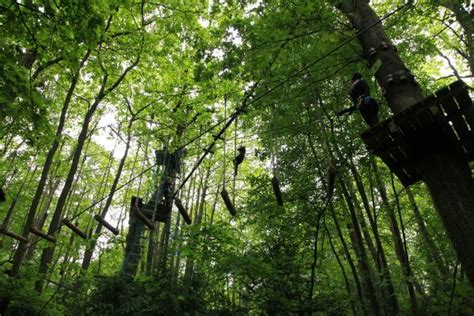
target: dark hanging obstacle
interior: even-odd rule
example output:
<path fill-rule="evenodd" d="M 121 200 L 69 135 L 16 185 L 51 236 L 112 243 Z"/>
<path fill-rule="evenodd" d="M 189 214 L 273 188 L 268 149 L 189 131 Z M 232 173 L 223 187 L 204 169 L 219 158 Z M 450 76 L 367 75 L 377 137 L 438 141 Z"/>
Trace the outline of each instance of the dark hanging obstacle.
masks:
<path fill-rule="evenodd" d="M 273 177 L 271 180 L 272 185 L 274 194 L 278 205 L 281 206 L 283 206 L 283 202 L 282 193 L 280 189 L 280 184 L 278 178 L 275 176 L 273 176 Z"/>
<path fill-rule="evenodd" d="M 9 231 L 2 229 L 0 229 L 0 234 L 7 236 L 22 242 L 29 243 L 29 240 L 23 236 L 19 234 Z"/>
<path fill-rule="evenodd" d="M 187 224 L 189 225 L 192 223 L 191 219 L 188 214 L 181 200 L 177 198 L 175 200 L 175 204 L 178 209 L 178 210 Z"/>
<path fill-rule="evenodd" d="M 69 220 L 67 219 L 63 219 L 63 224 L 70 229 L 84 240 L 88 238 L 87 234 L 85 233 L 81 230 Z"/>
<path fill-rule="evenodd" d="M 405 187 L 422 180 L 422 174 L 417 163 L 417 155 L 427 148 L 447 145 L 454 150 L 462 152 L 467 161 L 474 161 L 474 110 L 466 84 L 462 81 L 457 81 L 446 87 L 439 90 L 433 95 L 429 96 L 422 101 L 380 123 L 361 134 L 363 140 L 368 150 L 381 158 L 390 169 L 400 180 Z"/>
<path fill-rule="evenodd" d="M 228 193 L 225 188 L 219 193 L 224 201 L 226 207 L 229 211 L 232 216 L 236 216 L 236 210 L 230 198 Z"/>
<path fill-rule="evenodd" d="M 53 236 L 43 232 L 36 228 L 37 227 L 32 226 L 30 229 L 30 232 L 35 235 L 39 236 L 39 237 L 44 239 L 47 240 L 52 243 L 56 243 L 56 238 Z"/>
<path fill-rule="evenodd" d="M 119 230 L 114 227 L 109 223 L 102 217 L 98 215 L 95 215 L 94 218 L 97 221 L 103 226 L 115 235 L 119 235 Z"/>
<path fill-rule="evenodd" d="M 134 196 L 132 196 L 131 205 L 131 214 L 132 214 L 146 226 L 150 229 L 154 229 L 155 227 L 151 220 L 147 218 L 147 216 L 143 213 L 140 211 L 144 208 L 143 207 L 142 199 Z"/>

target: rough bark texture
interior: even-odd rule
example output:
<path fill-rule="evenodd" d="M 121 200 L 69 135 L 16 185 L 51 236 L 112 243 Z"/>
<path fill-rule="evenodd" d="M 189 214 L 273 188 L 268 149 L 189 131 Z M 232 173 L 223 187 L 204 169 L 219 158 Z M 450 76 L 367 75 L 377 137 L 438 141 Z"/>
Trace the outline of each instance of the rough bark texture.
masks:
<path fill-rule="evenodd" d="M 134 120 L 130 120 L 127 130 L 128 130 L 126 146 L 125 151 L 121 159 L 108 196 L 105 204 L 100 215 L 104 219 L 107 214 L 111 204 L 123 170 L 128 154 L 130 148 L 131 136 L 131 132 L 130 130 Z M 82 263 L 82 269 L 86 271 L 90 265 L 95 248 L 97 244 L 97 238 L 93 238 L 92 242 L 86 250 L 84 256 Z M 94 236 L 99 236 L 102 230 L 103 225 L 100 223 L 98 223 L 94 232 Z"/>
<path fill-rule="evenodd" d="M 382 63 L 380 68 L 375 75 L 377 81 L 383 89 L 385 93 L 385 97 L 392 111 L 397 113 L 415 104 L 423 99 L 423 95 L 418 86 L 413 84 L 412 80 L 399 81 L 399 77 L 407 74 L 408 69 L 392 46 L 384 50 L 383 43 L 391 45 L 391 41 L 385 33 L 381 23 L 376 24 L 380 19 L 369 5 L 367 0 L 346 0 L 339 4 L 338 8 L 348 17 L 353 27 L 359 32 L 357 37 L 362 47 L 364 56 L 371 66 L 378 58 Z M 397 84 L 388 84 L 389 75 L 393 76 Z M 375 49 L 376 55 L 371 57 L 371 49 Z M 367 30 L 371 25 L 375 25 Z"/>
<path fill-rule="evenodd" d="M 141 246 L 140 239 L 144 228 L 144 224 L 135 216 L 134 217 L 133 212 L 131 209 L 129 220 L 129 224 L 128 233 L 126 239 L 126 243 L 124 260 L 122 266 L 122 274 L 132 277 L 136 275 L 138 269 L 138 265 L 141 257 Z"/>
<path fill-rule="evenodd" d="M 439 143 L 425 148 L 420 148 L 418 164 L 422 171 L 423 178 L 430 192 L 437 210 L 442 220 L 456 252 L 470 282 L 474 285 L 474 233 L 474 187 L 469 168 L 462 154 L 447 145 L 442 147 Z M 382 42 L 390 43 L 380 23 L 375 25 L 379 19 L 366 0 L 346 0 L 339 4 L 338 8 L 348 17 L 355 29 L 359 31 L 358 38 L 362 46 L 365 56 L 371 65 L 374 62 L 374 58 L 379 58 L 382 63 L 375 76 L 378 82 L 384 90 L 388 104 L 394 113 L 405 109 L 422 100 L 423 96 L 418 86 L 411 80 L 398 80 L 396 84 L 388 85 L 388 75 L 400 76 L 402 74 L 406 75 L 406 68 L 394 48 L 380 49 Z M 370 55 L 371 48 L 375 48 L 377 52 L 376 57 Z M 367 30 L 370 25 L 375 26 Z"/>
<path fill-rule="evenodd" d="M 447 149 L 430 156 L 425 157 L 423 165 L 424 167 L 424 178 L 436 208 L 441 218 L 460 261 L 471 284 L 474 285 L 474 187 L 470 169 L 465 161 L 454 151 Z"/>
<path fill-rule="evenodd" d="M 60 144 L 61 137 L 65 123 L 67 114 L 72 97 L 79 79 L 80 71 L 90 55 L 90 50 L 88 50 L 84 56 L 78 68 L 72 78 L 71 83 L 64 101 L 56 133 L 55 138 L 48 152 L 37 188 L 30 206 L 25 224 L 23 228 L 23 236 L 28 239 L 30 232 L 30 228 L 33 226 L 37 211 L 46 183 L 50 168 L 51 168 L 54 156 Z M 18 276 L 22 262 L 28 248 L 28 244 L 21 241 L 14 255 L 14 262 L 10 274 L 11 278 Z"/>

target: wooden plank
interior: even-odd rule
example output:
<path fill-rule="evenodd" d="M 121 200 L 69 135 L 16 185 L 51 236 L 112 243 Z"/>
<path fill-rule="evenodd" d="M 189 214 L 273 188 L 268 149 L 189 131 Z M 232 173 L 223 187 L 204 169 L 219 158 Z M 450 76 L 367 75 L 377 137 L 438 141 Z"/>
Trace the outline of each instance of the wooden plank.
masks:
<path fill-rule="evenodd" d="M 175 200 L 175 204 L 178 209 L 178 210 L 185 221 L 189 226 L 192 222 L 191 219 L 188 214 L 181 200 L 177 198 Z"/>
<path fill-rule="evenodd" d="M 25 243 L 29 243 L 29 240 L 23 236 L 19 234 L 9 231 L 8 231 L 4 229 L 0 229 L 0 234 L 2 234 L 4 235 L 12 238 Z"/>
<path fill-rule="evenodd" d="M 429 108 L 422 108 L 424 109 L 420 109 L 413 114 L 413 117 L 415 120 L 419 129 L 423 129 L 426 128 L 430 126 L 434 123 L 434 119 L 429 110 Z"/>
<path fill-rule="evenodd" d="M 452 94 L 448 94 L 448 95 L 441 97 L 438 98 L 438 103 L 441 105 L 448 117 L 450 117 L 454 115 L 458 112 L 459 112 L 459 108 Z"/>
<path fill-rule="evenodd" d="M 397 163 L 394 159 L 388 152 L 384 151 L 379 151 L 375 154 L 378 156 L 382 159 L 389 168 L 391 167 Z"/>
<path fill-rule="evenodd" d="M 411 184 L 411 179 L 409 176 L 401 166 L 397 166 L 399 167 L 394 167 L 390 169 L 397 177 L 404 186 L 407 186 Z"/>
<path fill-rule="evenodd" d="M 63 224 L 66 226 L 83 239 L 87 239 L 88 238 L 86 233 L 85 233 L 81 230 L 69 220 L 67 219 L 63 219 Z"/>
<path fill-rule="evenodd" d="M 283 206 L 283 201 L 282 194 L 280 188 L 280 184 L 278 178 L 275 176 L 273 176 L 271 180 L 272 185 L 274 193 L 277 203 L 279 206 Z"/>
<path fill-rule="evenodd" d="M 472 99 L 471 99 L 467 90 L 463 90 L 463 91 L 456 92 L 456 93 L 454 96 L 461 108 L 468 107 L 472 107 L 473 104 Z"/>
<path fill-rule="evenodd" d="M 111 232 L 115 235 L 117 235 L 119 234 L 119 230 L 114 227 L 109 223 L 102 217 L 98 215 L 95 215 L 94 218 L 97 221 L 101 224 Z"/>
<path fill-rule="evenodd" d="M 228 194 L 225 188 L 220 192 L 222 198 L 224 201 L 226 207 L 232 216 L 236 216 L 236 210 L 231 200 L 230 199 Z"/>
<path fill-rule="evenodd" d="M 450 90 L 453 91 L 453 94 L 456 94 L 456 91 L 461 90 L 467 90 L 467 86 L 464 81 L 461 80 L 457 80 L 449 85 Z"/>
<path fill-rule="evenodd" d="M 398 163 L 403 164 L 403 162 L 407 160 L 408 158 L 405 154 L 400 148 L 399 146 L 394 146 L 388 150 L 389 153 Z"/>
<path fill-rule="evenodd" d="M 133 213 L 137 218 L 138 219 L 151 230 L 155 228 L 154 224 L 137 208 L 133 207 L 132 210 Z"/>
<path fill-rule="evenodd" d="M 410 120 L 405 117 L 399 117 L 401 118 L 397 118 L 397 125 L 402 132 L 408 137 L 412 137 L 415 134 L 417 130 Z"/>
<path fill-rule="evenodd" d="M 461 145 L 466 149 L 468 157 L 469 156 L 473 156 L 474 154 L 474 137 L 471 136 L 473 135 L 469 135 L 469 136 L 461 138 Z"/>
<path fill-rule="evenodd" d="M 168 218 L 170 215 L 172 207 L 171 205 L 169 206 L 164 203 L 159 203 L 156 207 L 155 221 L 162 222 L 166 222 Z M 152 221 L 154 210 L 155 202 L 151 199 L 149 202 L 140 208 L 140 211 L 151 221 Z"/>
<path fill-rule="evenodd" d="M 465 118 L 459 112 L 459 114 L 451 118 L 451 121 L 456 132 L 459 138 L 462 138 L 470 134 L 471 134 L 469 127 L 466 123 Z"/>
<path fill-rule="evenodd" d="M 378 144 L 377 139 L 373 133 L 369 131 L 366 131 L 360 135 L 366 147 L 373 148 Z"/>
<path fill-rule="evenodd" d="M 56 241 L 56 238 L 53 236 L 43 232 L 37 229 L 37 228 L 33 226 L 30 228 L 30 232 L 36 235 L 53 243 L 57 242 Z"/>

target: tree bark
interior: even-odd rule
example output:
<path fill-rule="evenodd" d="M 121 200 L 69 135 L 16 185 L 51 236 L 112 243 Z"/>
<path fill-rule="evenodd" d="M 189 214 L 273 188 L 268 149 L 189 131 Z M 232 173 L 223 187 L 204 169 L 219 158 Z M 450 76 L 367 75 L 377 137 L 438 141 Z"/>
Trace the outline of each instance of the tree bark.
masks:
<path fill-rule="evenodd" d="M 351 270 L 359 299 L 359 301 L 362 305 L 363 309 L 365 309 L 364 303 L 364 296 L 363 296 L 361 284 L 356 267 L 353 260 L 343 234 L 334 210 L 331 204 L 329 207 L 331 215 L 335 224 L 336 229 L 338 237 L 341 243 L 343 249 L 344 255 L 351 269 Z"/>
<path fill-rule="evenodd" d="M 474 194 L 474 186 L 469 168 L 464 155 L 448 145 L 437 144 L 420 149 L 417 162 L 436 208 L 441 218 L 460 261 L 471 284 L 474 285 Z M 371 65 L 375 62 L 370 54 L 371 48 L 375 48 L 382 65 L 375 74 L 376 79 L 385 92 L 385 96 L 389 105 L 393 112 L 397 113 L 423 100 L 421 89 L 411 80 L 401 80 L 396 84 L 388 85 L 389 75 L 407 75 L 407 68 L 394 49 L 379 49 L 382 42 L 391 43 L 386 35 L 377 15 L 368 4 L 366 0 L 345 0 L 337 6 L 344 13 L 358 32 L 358 38 L 364 51 L 364 55 Z"/>
<path fill-rule="evenodd" d="M 88 50 L 82 59 L 78 68 L 71 79 L 71 83 L 64 101 L 60 116 L 59 121 L 54 140 L 48 152 L 43 168 L 39 182 L 29 209 L 26 221 L 23 228 L 23 236 L 28 239 L 30 232 L 30 228 L 33 226 L 37 211 L 46 183 L 49 171 L 53 161 L 54 156 L 59 146 L 66 119 L 66 115 L 68 111 L 71 100 L 80 76 L 80 71 L 89 57 L 91 50 Z M 21 242 L 20 243 L 14 255 L 14 262 L 10 273 L 10 277 L 14 277 L 18 276 L 20 269 L 22 263 L 28 247 L 27 243 Z"/>
<path fill-rule="evenodd" d="M 371 162 L 374 172 L 376 183 L 381 196 L 384 207 L 383 208 L 385 212 L 393 240 L 395 251 L 404 275 L 404 280 L 406 284 L 410 299 L 412 311 L 415 315 L 417 312 L 417 300 L 414 288 L 413 278 L 407 252 L 405 250 L 399 226 L 393 209 L 390 203 L 386 189 L 375 161 L 371 156 Z"/>
<path fill-rule="evenodd" d="M 467 51 L 467 56 L 462 55 L 467 61 L 469 65 L 470 69 L 471 75 L 474 75 L 474 42 L 473 35 L 474 11 L 471 4 L 470 12 L 462 6 L 461 1 L 445 0 L 438 0 L 439 5 L 444 7 L 449 10 L 453 12 L 458 22 L 461 26 L 463 30 L 465 36 L 465 40 Z M 466 7 L 470 4 L 466 1 Z"/>
<path fill-rule="evenodd" d="M 418 227 L 420 233 L 425 243 L 429 253 L 428 260 L 434 262 L 438 269 L 441 275 L 446 280 L 451 276 L 449 271 L 444 262 L 442 257 L 431 236 L 425 224 L 414 196 L 410 188 L 406 188 L 407 195 L 408 197 L 414 213 L 414 217 Z"/>
<path fill-rule="evenodd" d="M 125 77 L 138 63 L 138 59 L 126 68 L 115 82 L 108 88 L 105 87 L 108 81 L 108 74 L 104 74 L 99 91 L 95 98 L 95 100 L 91 105 L 88 110 L 83 121 L 81 129 L 75 149 L 70 168 L 63 188 L 57 202 L 53 217 L 49 227 L 48 234 L 52 235 L 56 234 L 60 227 L 64 208 L 66 200 L 72 186 L 84 145 L 88 136 L 89 125 L 101 101 L 110 93 L 118 87 Z M 54 252 L 54 247 L 48 247 L 43 250 L 39 271 L 41 275 L 45 274 L 52 259 Z M 36 288 L 38 292 L 42 292 L 42 282 L 37 282 Z"/>
<path fill-rule="evenodd" d="M 350 162 L 349 167 L 356 183 L 357 188 L 362 200 L 362 203 L 375 239 L 377 256 L 376 260 L 381 276 L 382 281 L 381 285 L 386 297 L 387 302 L 386 303 L 387 307 L 389 307 L 388 314 L 395 315 L 399 313 L 399 307 L 388 264 L 382 242 L 379 233 L 378 226 L 373 217 L 366 192 L 362 182 L 362 179 L 354 164 Z"/>
<path fill-rule="evenodd" d="M 104 206 L 100 215 L 104 219 L 107 214 L 111 204 L 119 181 L 127 158 L 130 147 L 131 137 L 131 129 L 134 119 L 133 121 L 133 117 L 129 122 L 127 129 L 128 132 L 126 144 L 125 151 L 120 161 L 108 196 Z M 92 257 L 97 243 L 98 238 L 93 238 L 90 244 L 85 251 L 84 256 L 82 263 L 82 270 L 87 271 L 91 262 Z M 102 224 L 98 223 L 94 232 L 94 236 L 99 236 L 102 230 Z"/>
<path fill-rule="evenodd" d="M 330 232 L 326 224 L 327 223 L 324 223 L 324 227 L 327 235 L 328 236 L 328 240 L 332 251 L 341 270 L 346 288 L 348 294 L 350 298 L 351 308 L 354 316 L 359 314 L 354 303 L 355 300 L 353 296 L 350 284 L 348 279 L 347 274 L 339 256 L 332 240 Z"/>
<path fill-rule="evenodd" d="M 373 280 L 372 272 L 369 263 L 365 248 L 363 243 L 361 230 L 358 222 L 356 213 L 351 198 L 343 181 L 340 181 L 340 186 L 342 193 L 345 198 L 350 214 L 351 218 L 351 222 L 350 228 L 351 234 L 351 238 L 353 242 L 355 252 L 358 256 L 359 265 L 362 273 L 364 277 L 364 284 L 367 291 L 367 297 L 369 301 L 374 315 L 381 315 L 381 312 L 377 297 L 376 290 L 372 280 Z"/>

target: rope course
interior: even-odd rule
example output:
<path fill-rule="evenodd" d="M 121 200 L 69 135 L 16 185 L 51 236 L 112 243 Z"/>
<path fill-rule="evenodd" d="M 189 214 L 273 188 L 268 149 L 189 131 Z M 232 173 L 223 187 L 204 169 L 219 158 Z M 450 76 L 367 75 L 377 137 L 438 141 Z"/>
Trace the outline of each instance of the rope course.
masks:
<path fill-rule="evenodd" d="M 171 198 L 175 200 L 179 192 L 186 184 L 207 156 L 217 144 L 218 140 L 223 138 L 223 136 L 227 130 L 237 119 L 239 115 L 246 112 L 250 106 L 272 93 L 294 79 L 304 75 L 307 71 L 351 42 L 359 36 L 381 23 L 396 13 L 409 6 L 412 3 L 409 1 L 390 12 L 377 21 L 356 33 L 329 51 L 264 91 L 258 95 L 254 95 L 255 91 L 261 84 L 262 79 L 253 84 L 249 90 L 244 95 L 241 103 L 228 118 L 227 115 L 227 108 L 223 119 L 214 124 L 181 146 L 179 149 L 183 149 L 209 133 L 219 126 L 223 125 L 217 134 L 213 136 L 213 141 L 205 148 L 203 153 L 189 172 L 173 193 Z M 70 218 L 63 221 L 64 224 L 76 233 L 83 239 L 86 234 L 72 223 L 83 214 L 108 198 L 109 196 L 122 189 L 157 166 L 156 162 L 118 187 L 112 192 L 103 196 L 81 211 L 76 213 Z M 290 39 L 290 38 L 280 45 L 280 49 L 264 70 L 264 74 L 269 71 Z M 56 241 L 54 237 L 41 232 L 32 226 L 31 232 L 43 238 L 52 242 Z M 272 129 L 271 133 L 277 130 L 294 129 L 297 126 L 287 126 L 276 129 Z M 21 240 L 19 236 L 8 234 L 3 229 L 0 233 Z M 115 234 L 118 230 L 112 226 L 109 228 L 106 223 L 101 223 Z M 275 190 L 275 194 L 279 205 L 283 204 L 280 191 L 280 200 Z M 272 165 L 273 173 L 273 178 L 277 180 L 275 174 L 275 165 L 273 160 Z M 225 170 L 225 139 L 224 141 L 224 172 Z M 252 137 L 252 135 L 246 135 L 239 139 L 244 139 Z M 235 131 L 235 145 L 237 141 L 237 131 Z M 235 207 L 233 212 L 229 209 L 232 215 L 235 215 Z M 297 26 L 300 20 L 297 20 L 294 27 Z M 226 104 L 228 96 L 224 96 Z M 92 130 L 97 130 L 95 126 Z M 224 187 L 221 193 L 225 191 Z M 290 32 L 292 35 L 293 29 Z M 62 226 L 60 226 L 54 233 Z M 180 206 L 176 206 L 180 209 Z M 225 175 L 224 180 L 225 185 Z"/>
<path fill-rule="evenodd" d="M 409 1 L 389 13 L 377 21 L 366 27 L 344 41 L 328 52 L 302 68 L 259 95 L 252 98 L 252 92 L 246 93 L 241 104 L 232 114 L 225 124 L 217 134 L 213 141 L 211 143 L 206 149 L 201 157 L 196 164 L 175 191 L 173 197 L 177 195 L 178 191 L 183 187 L 192 175 L 214 147 L 219 139 L 236 119 L 242 113 L 246 112 L 248 107 L 254 103 L 270 94 L 291 80 L 305 73 L 309 69 L 315 65 L 333 54 L 337 51 L 351 42 L 359 36 L 381 23 L 393 15 L 411 4 Z M 249 91 L 255 90 L 259 82 L 257 82 Z M 201 138 L 205 133 L 200 136 Z M 219 126 L 220 124 L 215 125 Z"/>

